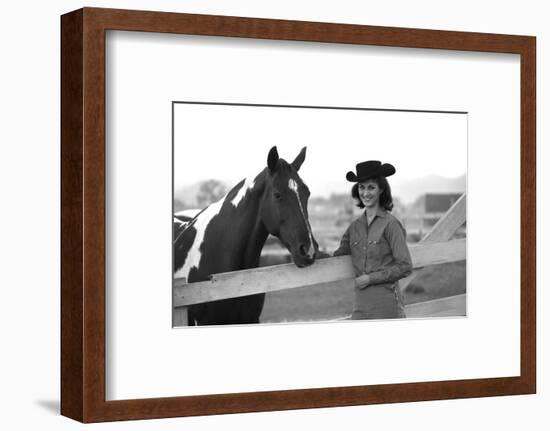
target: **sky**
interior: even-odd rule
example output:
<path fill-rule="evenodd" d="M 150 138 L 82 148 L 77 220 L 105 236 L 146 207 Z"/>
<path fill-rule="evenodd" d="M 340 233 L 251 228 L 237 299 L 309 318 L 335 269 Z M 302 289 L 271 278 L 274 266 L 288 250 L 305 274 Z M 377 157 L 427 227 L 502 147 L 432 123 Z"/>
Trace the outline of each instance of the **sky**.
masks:
<path fill-rule="evenodd" d="M 299 173 L 310 189 L 313 196 L 322 196 L 349 191 L 350 184 L 345 179 L 346 172 L 354 169 L 357 163 L 367 160 L 379 160 L 393 164 L 397 171 L 390 182 L 405 182 L 412 179 L 433 175 L 454 178 L 465 174 L 467 167 L 467 114 L 358 110 L 183 104 L 174 104 L 174 190 L 200 181 L 214 178 L 233 184 L 248 176 L 254 176 L 266 166 L 268 152 L 272 146 L 277 146 L 280 157 L 291 163 L 303 146 L 307 147 L 306 159 Z"/>

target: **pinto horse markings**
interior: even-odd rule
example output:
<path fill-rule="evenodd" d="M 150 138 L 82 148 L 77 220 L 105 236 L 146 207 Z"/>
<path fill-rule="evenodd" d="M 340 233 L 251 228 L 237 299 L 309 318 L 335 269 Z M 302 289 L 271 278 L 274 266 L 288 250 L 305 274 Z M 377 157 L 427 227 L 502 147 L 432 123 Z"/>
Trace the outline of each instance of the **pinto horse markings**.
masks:
<path fill-rule="evenodd" d="M 247 192 L 254 187 L 255 183 L 255 181 L 251 181 L 247 178 L 237 185 L 236 187 L 238 187 L 237 191 L 235 195 L 231 200 L 232 205 L 236 208 L 246 195 Z"/>
<path fill-rule="evenodd" d="M 278 237 L 290 252 L 296 265 L 300 267 L 311 265 L 314 261 L 318 246 L 313 237 L 307 215 L 308 189 L 297 173 L 305 159 L 305 147 L 291 164 L 279 158 L 276 147 L 269 151 L 267 167 L 252 180 L 246 178 L 232 188 L 226 196 L 206 208 L 182 228 L 175 229 L 174 250 L 174 277 L 179 278 L 184 277 L 190 282 L 208 280 L 212 274 L 257 267 L 262 249 L 269 233 Z M 258 323 L 265 299 L 265 294 L 256 294 L 190 306 L 188 310 L 188 325 L 200 325 Z"/>

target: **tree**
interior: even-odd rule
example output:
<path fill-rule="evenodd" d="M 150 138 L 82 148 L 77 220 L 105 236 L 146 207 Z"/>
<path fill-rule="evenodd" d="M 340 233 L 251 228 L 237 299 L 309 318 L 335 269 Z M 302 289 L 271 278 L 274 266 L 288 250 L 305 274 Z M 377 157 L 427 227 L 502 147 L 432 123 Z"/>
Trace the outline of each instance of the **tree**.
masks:
<path fill-rule="evenodd" d="M 220 181 L 213 179 L 204 181 L 200 184 L 196 199 L 198 204 L 199 208 L 203 208 L 209 205 L 209 204 L 218 200 L 226 194 L 226 188 L 224 184 Z"/>

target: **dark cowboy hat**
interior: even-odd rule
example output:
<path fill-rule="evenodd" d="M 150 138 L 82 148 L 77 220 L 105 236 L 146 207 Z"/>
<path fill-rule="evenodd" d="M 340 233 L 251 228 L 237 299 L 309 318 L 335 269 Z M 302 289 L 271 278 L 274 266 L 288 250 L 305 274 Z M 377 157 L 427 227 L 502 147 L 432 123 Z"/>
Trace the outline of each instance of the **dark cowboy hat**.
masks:
<path fill-rule="evenodd" d="M 375 160 L 371 160 L 360 163 L 356 165 L 356 173 L 349 171 L 346 175 L 346 179 L 351 182 L 361 182 L 365 180 L 382 176 L 387 177 L 393 175 L 396 171 L 393 165 L 386 163 L 383 164 L 379 161 Z"/>

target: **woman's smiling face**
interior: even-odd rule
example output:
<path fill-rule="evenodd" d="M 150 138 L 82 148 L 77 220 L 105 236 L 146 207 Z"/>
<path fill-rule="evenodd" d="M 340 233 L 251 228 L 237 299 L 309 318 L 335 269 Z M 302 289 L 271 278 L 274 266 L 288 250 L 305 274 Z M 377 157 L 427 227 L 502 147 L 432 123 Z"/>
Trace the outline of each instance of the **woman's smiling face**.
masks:
<path fill-rule="evenodd" d="M 366 208 L 373 208 L 378 206 L 380 197 L 382 190 L 378 184 L 375 180 L 367 180 L 358 184 L 358 193 L 362 203 L 364 204 Z"/>

